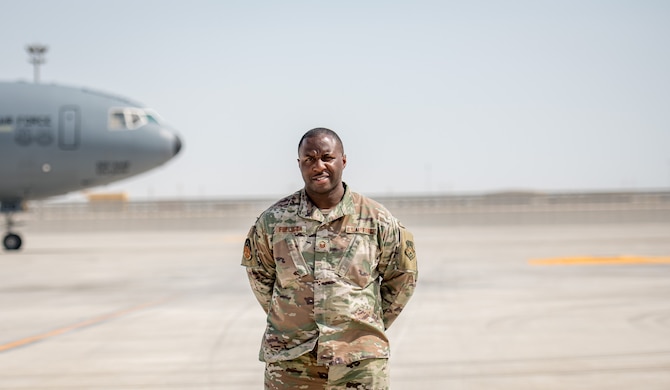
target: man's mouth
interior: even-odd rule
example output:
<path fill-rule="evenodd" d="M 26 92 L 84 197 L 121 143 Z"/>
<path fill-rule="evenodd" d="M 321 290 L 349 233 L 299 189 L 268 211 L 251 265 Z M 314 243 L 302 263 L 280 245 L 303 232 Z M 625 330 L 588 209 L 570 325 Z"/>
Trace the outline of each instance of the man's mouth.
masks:
<path fill-rule="evenodd" d="M 325 174 L 321 174 L 312 177 L 312 180 L 318 183 L 321 182 L 323 182 L 329 179 L 329 175 Z"/>

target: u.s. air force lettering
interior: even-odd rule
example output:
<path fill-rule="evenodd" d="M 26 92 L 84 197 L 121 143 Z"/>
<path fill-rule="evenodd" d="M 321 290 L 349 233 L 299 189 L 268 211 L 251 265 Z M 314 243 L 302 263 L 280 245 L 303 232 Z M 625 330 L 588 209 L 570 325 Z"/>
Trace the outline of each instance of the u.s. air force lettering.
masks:
<path fill-rule="evenodd" d="M 25 115 L 25 116 L 16 116 L 15 139 L 16 143 L 22 146 L 27 146 L 34 142 L 42 146 L 50 145 L 54 140 L 51 117 L 48 115 Z M 5 117 L 1 123 L 4 127 L 11 127 L 12 123 L 12 117 Z"/>

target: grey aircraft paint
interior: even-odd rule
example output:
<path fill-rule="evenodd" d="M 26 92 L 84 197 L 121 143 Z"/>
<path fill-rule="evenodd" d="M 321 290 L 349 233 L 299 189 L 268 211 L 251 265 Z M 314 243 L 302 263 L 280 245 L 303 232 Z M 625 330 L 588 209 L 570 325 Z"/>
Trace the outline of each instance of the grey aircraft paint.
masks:
<path fill-rule="evenodd" d="M 16 238 L 20 248 L 20 239 L 12 231 L 11 213 L 22 210 L 23 203 L 28 200 L 41 199 L 110 183 L 142 173 L 165 163 L 179 153 L 183 144 L 175 131 L 165 125 L 156 113 L 135 102 L 119 97 L 87 89 L 62 86 L 19 82 L 0 82 L 0 208 L 7 217 L 7 228 L 10 232 L 5 238 L 5 249 L 14 249 Z"/>

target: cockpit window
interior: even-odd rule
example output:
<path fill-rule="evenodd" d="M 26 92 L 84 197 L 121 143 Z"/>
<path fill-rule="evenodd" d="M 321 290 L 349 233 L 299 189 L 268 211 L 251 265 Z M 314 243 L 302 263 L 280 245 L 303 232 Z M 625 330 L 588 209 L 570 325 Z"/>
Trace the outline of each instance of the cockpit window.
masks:
<path fill-rule="evenodd" d="M 149 122 L 157 124 L 161 124 L 160 123 L 152 114 L 147 114 L 147 118 Z"/>
<path fill-rule="evenodd" d="M 109 128 L 112 129 L 122 129 L 126 127 L 125 124 L 125 116 L 123 112 L 111 112 L 109 118 Z"/>
<path fill-rule="evenodd" d="M 110 130 L 133 130 L 145 125 L 151 121 L 157 123 L 155 119 L 150 117 L 143 109 L 126 107 L 121 108 L 114 108 L 110 109 L 109 113 L 108 126 Z"/>
<path fill-rule="evenodd" d="M 157 112 L 152 109 L 149 108 L 145 108 L 144 111 L 149 122 L 154 123 L 159 125 L 164 123 L 162 118 Z"/>

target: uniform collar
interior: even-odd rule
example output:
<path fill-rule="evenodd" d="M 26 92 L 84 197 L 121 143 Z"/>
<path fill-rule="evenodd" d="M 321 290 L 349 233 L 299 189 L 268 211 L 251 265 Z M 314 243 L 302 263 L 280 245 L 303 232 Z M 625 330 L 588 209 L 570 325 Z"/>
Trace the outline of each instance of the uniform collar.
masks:
<path fill-rule="evenodd" d="M 343 197 L 339 203 L 332 208 L 328 218 L 322 215 L 321 211 L 319 209 L 310 199 L 307 195 L 305 189 L 300 190 L 300 204 L 298 210 L 298 215 L 304 218 L 311 219 L 322 222 L 332 221 L 340 218 L 346 215 L 350 215 L 355 213 L 355 206 L 351 192 L 348 186 L 343 182 L 345 191 Z"/>

